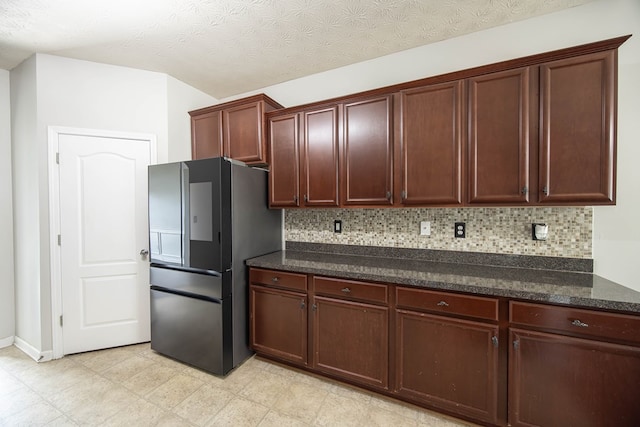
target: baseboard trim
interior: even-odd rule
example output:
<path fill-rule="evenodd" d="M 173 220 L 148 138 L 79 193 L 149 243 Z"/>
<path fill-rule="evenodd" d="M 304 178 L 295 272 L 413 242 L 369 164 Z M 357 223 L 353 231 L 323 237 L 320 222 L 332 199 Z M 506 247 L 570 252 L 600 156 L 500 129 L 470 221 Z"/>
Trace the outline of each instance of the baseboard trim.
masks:
<path fill-rule="evenodd" d="M 37 362 L 45 362 L 49 361 L 53 359 L 53 351 L 48 351 L 42 352 L 31 345 L 16 335 L 14 345 L 30 357 Z"/>
<path fill-rule="evenodd" d="M 0 348 L 3 348 L 8 347 L 13 345 L 15 341 L 15 337 L 14 336 L 10 336 L 5 338 L 0 339 Z"/>

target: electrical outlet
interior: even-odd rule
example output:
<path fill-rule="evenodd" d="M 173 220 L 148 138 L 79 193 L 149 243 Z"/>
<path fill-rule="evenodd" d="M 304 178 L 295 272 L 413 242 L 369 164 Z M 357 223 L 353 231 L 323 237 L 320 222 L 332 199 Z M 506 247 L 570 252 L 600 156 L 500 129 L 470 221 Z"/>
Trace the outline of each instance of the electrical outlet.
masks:
<path fill-rule="evenodd" d="M 340 220 L 334 220 L 334 233 L 341 233 L 342 231 L 342 221 Z"/>
<path fill-rule="evenodd" d="M 430 221 L 421 221 L 420 224 L 420 235 L 426 236 L 430 236 L 431 232 L 431 228 Z"/>
<path fill-rule="evenodd" d="M 466 236 L 466 224 L 463 222 L 456 222 L 454 225 L 454 237 L 459 238 L 465 238 Z"/>

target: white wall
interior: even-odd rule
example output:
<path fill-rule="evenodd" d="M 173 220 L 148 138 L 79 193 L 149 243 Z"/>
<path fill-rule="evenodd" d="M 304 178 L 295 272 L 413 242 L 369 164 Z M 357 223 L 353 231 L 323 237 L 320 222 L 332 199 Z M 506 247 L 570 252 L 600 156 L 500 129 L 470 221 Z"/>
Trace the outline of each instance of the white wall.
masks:
<path fill-rule="evenodd" d="M 40 209 L 38 184 L 40 172 L 38 165 L 36 76 L 36 57 L 31 57 L 10 72 L 11 88 L 11 124 L 12 144 L 14 241 L 15 325 L 16 338 L 29 345 L 37 352 L 41 347 L 41 330 L 40 269 L 39 257 L 40 251 L 39 228 Z"/>
<path fill-rule="evenodd" d="M 581 6 L 432 44 L 271 86 L 221 100 L 225 101 L 264 92 L 285 106 L 293 106 L 482 65 L 630 34 L 635 34 L 619 49 L 618 195 L 617 207 L 598 207 L 594 213 L 594 261 L 595 273 L 640 291 L 640 263 L 637 258 L 640 251 L 640 227 L 634 226 L 640 215 L 640 181 L 637 160 L 640 156 L 640 36 L 640 0 L 597 0 Z"/>
<path fill-rule="evenodd" d="M 213 105 L 218 104 L 218 100 L 203 92 L 199 91 L 184 83 L 170 76 L 167 81 L 168 113 L 168 135 L 169 139 L 168 154 L 168 161 L 172 162 L 177 161 L 191 160 L 191 132 L 189 111 Z"/>
<path fill-rule="evenodd" d="M 16 298 L 16 336 L 37 356 L 52 350 L 48 191 L 48 150 L 47 131 L 49 126 L 59 126 L 154 134 L 157 140 L 157 160 L 162 163 L 169 160 L 169 130 L 173 139 L 189 142 L 190 138 L 189 120 L 183 108 L 208 102 L 215 103 L 215 99 L 186 85 L 177 83 L 164 74 L 40 54 L 36 54 L 11 72 L 13 125 L 15 212 L 16 221 L 15 232 Z"/>
<path fill-rule="evenodd" d="M 2 206 L 0 210 L 0 347 L 12 344 L 15 333 L 14 290 L 13 237 L 12 190 L 11 164 L 10 87 L 10 73 L 5 70 L 0 70 L 0 202 Z"/>

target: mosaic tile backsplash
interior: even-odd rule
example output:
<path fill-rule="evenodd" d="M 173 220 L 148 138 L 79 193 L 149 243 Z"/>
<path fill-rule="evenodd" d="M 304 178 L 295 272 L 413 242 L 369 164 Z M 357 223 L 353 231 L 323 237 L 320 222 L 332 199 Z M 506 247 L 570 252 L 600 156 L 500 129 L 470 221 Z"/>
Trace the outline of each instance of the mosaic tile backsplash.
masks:
<path fill-rule="evenodd" d="M 508 254 L 554 256 L 592 259 L 592 249 L 593 207 L 565 207 L 537 208 L 404 208 L 382 209 L 302 209 L 285 211 L 285 240 L 301 242 L 444 250 Z M 546 223 L 549 227 L 549 233 L 546 241 L 532 241 L 531 223 Z M 454 222 L 466 222 L 466 238 L 454 238 Z M 431 221 L 431 236 L 420 236 L 420 221 Z M 334 220 L 342 220 L 342 233 L 333 233 Z"/>

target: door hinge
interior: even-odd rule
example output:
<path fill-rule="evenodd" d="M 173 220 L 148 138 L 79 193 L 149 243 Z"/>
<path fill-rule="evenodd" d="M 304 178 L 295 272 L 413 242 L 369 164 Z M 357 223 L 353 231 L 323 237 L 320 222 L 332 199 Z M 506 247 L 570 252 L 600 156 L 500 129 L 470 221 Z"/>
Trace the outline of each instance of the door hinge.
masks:
<path fill-rule="evenodd" d="M 57 242 L 58 246 L 61 246 L 61 236 L 59 233 L 57 236 Z"/>
<path fill-rule="evenodd" d="M 58 164 L 60 164 L 60 159 L 59 152 L 57 152 L 56 155 L 56 164 L 60 165 Z"/>
<path fill-rule="evenodd" d="M 60 327 L 63 327 L 63 315 L 60 315 L 59 319 Z"/>

